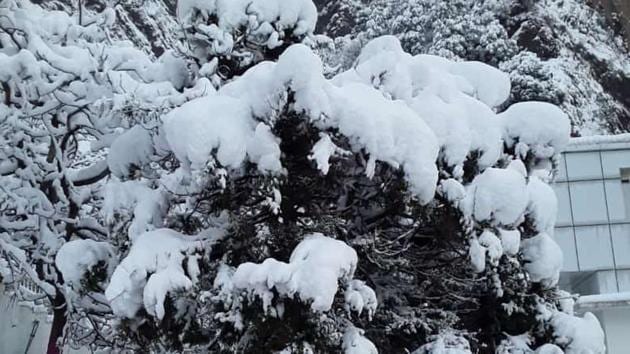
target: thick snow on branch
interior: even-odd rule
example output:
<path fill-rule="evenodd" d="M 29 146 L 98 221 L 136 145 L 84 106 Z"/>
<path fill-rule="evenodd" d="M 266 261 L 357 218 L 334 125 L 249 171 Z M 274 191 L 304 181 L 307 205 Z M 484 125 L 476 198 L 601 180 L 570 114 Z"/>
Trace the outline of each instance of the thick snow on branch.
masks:
<path fill-rule="evenodd" d="M 492 165 L 500 158 L 504 136 L 510 143 L 515 139 L 547 158 L 559 152 L 568 139 L 566 116 L 555 107 L 540 103 L 522 104 L 497 116 L 491 108 L 508 96 L 509 87 L 502 72 L 480 63 L 457 63 L 441 58 L 426 55 L 412 56 L 403 52 L 396 38 L 385 36 L 368 43 L 357 60 L 355 67 L 328 80 L 323 77 L 321 61 L 304 45 L 288 47 L 276 63 L 266 62 L 260 63 L 209 96 L 195 100 L 173 111 L 165 120 L 166 137 L 177 157 L 186 165 L 203 166 L 210 161 L 212 152 L 216 150 L 216 159 L 223 165 L 236 168 L 247 158 L 258 165 L 261 170 L 280 171 L 278 140 L 274 138 L 271 129 L 258 123 L 262 118 L 271 128 L 278 113 L 287 104 L 323 129 L 333 128 L 349 138 L 354 151 L 364 150 L 370 155 L 365 174 L 372 176 L 376 162 L 381 161 L 404 169 L 411 189 L 421 202 L 427 203 L 434 197 L 437 181 L 436 159 L 441 158 L 452 168 L 454 177 L 461 178 L 463 163 L 474 151 L 480 154 L 476 162 L 481 170 Z M 498 221 L 505 224 L 514 223 L 521 214 L 528 198 L 521 198 L 525 179 L 494 171 L 482 178 L 493 180 L 480 187 L 496 191 L 495 182 L 504 188 L 499 192 L 490 192 L 490 200 L 480 203 L 475 213 L 483 220 L 496 214 Z M 313 157 L 321 170 L 326 171 L 332 146 L 322 139 L 315 148 Z M 538 120 L 541 115 L 550 119 L 543 125 L 532 124 L 528 119 Z M 496 78 L 500 84 L 490 85 L 483 77 Z M 494 207 L 495 201 L 501 205 L 494 210 L 485 210 Z M 510 189 L 509 198 L 502 197 Z M 288 101 L 287 93 L 291 93 L 292 100 Z M 493 178 L 489 174 L 506 176 Z"/>
<path fill-rule="evenodd" d="M 563 262 L 563 254 L 561 249 L 555 241 L 546 233 L 541 233 L 533 237 L 522 241 L 521 244 L 521 250 L 525 262 L 524 267 L 527 271 L 534 282 L 539 282 L 548 287 L 552 287 L 556 285 L 559 279 L 559 275 Z"/>
<path fill-rule="evenodd" d="M 108 166 L 112 174 L 120 178 L 128 177 L 133 168 L 140 168 L 145 164 L 150 162 L 150 157 L 154 154 L 153 141 L 149 130 L 140 125 L 136 125 L 115 139 L 111 146 L 107 159 Z"/>
<path fill-rule="evenodd" d="M 561 109 L 554 105 L 543 102 L 523 102 L 512 105 L 504 112 L 499 115 L 504 127 L 504 138 L 508 146 L 513 146 L 518 143 L 517 152 L 522 154 L 531 151 L 536 157 L 543 158 L 548 158 L 562 151 L 569 141 L 570 133 L 571 129 L 569 120 L 567 116 Z"/>
<path fill-rule="evenodd" d="M 527 209 L 528 216 L 533 220 L 534 226 L 539 232 L 548 232 L 552 231 L 555 224 L 557 213 L 558 204 L 556 194 L 550 186 L 539 178 L 535 176 L 530 176 L 527 187 L 529 195 L 529 201 Z"/>
<path fill-rule="evenodd" d="M 104 197 L 104 201 L 102 210 L 105 221 L 110 224 L 114 223 L 117 215 L 133 215 L 133 219 L 128 228 L 128 238 L 133 241 L 136 237 L 145 232 L 161 227 L 161 222 L 163 218 L 166 204 L 164 191 L 160 189 L 153 189 L 148 186 L 146 182 L 133 180 L 123 182 L 113 179 L 105 186 Z"/>
<path fill-rule="evenodd" d="M 98 263 L 102 262 L 106 265 L 116 265 L 111 261 L 115 256 L 115 252 L 113 246 L 106 242 L 99 242 L 87 239 L 85 240 L 73 240 L 66 243 L 58 250 L 55 260 L 55 264 L 63 276 L 64 283 L 76 287 L 80 286 L 81 281 L 87 272 L 91 271 Z"/>
<path fill-rule="evenodd" d="M 553 328 L 556 339 L 556 343 L 565 347 L 564 353 L 569 354 L 579 354 L 584 353 L 601 354 L 605 353 L 605 336 L 599 321 L 596 316 L 589 312 L 585 313 L 582 319 L 562 312 L 555 312 L 551 318 L 551 325 Z"/>
<path fill-rule="evenodd" d="M 165 117 L 165 126 L 166 138 L 175 155 L 182 163 L 195 169 L 203 168 L 209 160 L 211 153 L 216 149 L 216 158 L 221 165 L 234 168 L 238 168 L 246 157 L 257 164 L 262 171 L 280 171 L 280 150 L 277 139 L 271 133 L 268 126 L 263 123 L 256 124 L 252 117 L 247 103 L 241 100 L 227 96 L 217 95 L 211 95 L 189 102 L 174 110 Z"/>
<path fill-rule="evenodd" d="M 351 325 L 349 325 L 344 334 L 342 344 L 342 349 L 344 350 L 344 354 L 378 354 L 378 351 L 375 345 L 368 339 L 364 335 L 364 331 Z"/>
<path fill-rule="evenodd" d="M 373 313 L 376 307 L 376 298 L 373 291 L 361 282 L 351 282 L 355 272 L 358 260 L 356 252 L 344 242 L 327 237 L 321 234 L 310 234 L 292 252 L 289 263 L 283 262 L 270 258 L 259 264 L 251 263 L 245 263 L 238 266 L 232 277 L 216 284 L 219 288 L 225 286 L 225 282 L 230 282 L 229 287 L 238 292 L 244 291 L 249 294 L 258 297 L 262 300 L 265 311 L 271 305 L 274 297 L 274 291 L 282 297 L 292 298 L 296 295 L 304 302 L 310 303 L 312 311 L 327 311 L 331 309 L 340 281 L 346 283 L 350 282 L 347 291 L 351 293 L 348 302 L 354 311 L 360 312 L 365 308 L 369 314 Z"/>
<path fill-rule="evenodd" d="M 204 20 L 198 24 L 198 38 L 204 38 L 210 42 L 209 49 L 210 54 L 218 55 L 230 53 L 237 38 L 235 33 L 246 27 L 247 39 L 255 43 L 263 44 L 268 48 L 272 49 L 282 44 L 284 31 L 291 31 L 291 35 L 298 37 L 304 36 L 313 32 L 317 19 L 317 9 L 311 0 L 180 0 L 177 4 L 177 15 L 181 22 L 188 26 L 195 24 L 198 17 Z"/>
<path fill-rule="evenodd" d="M 430 337 L 431 341 L 413 352 L 412 354 L 472 354 L 469 341 L 465 338 L 452 332 L 446 331 L 446 332 Z"/>
<path fill-rule="evenodd" d="M 475 178 L 467 188 L 468 193 L 462 207 L 465 214 L 471 215 L 478 221 L 491 220 L 499 224 L 506 225 L 511 225 L 518 221 L 522 216 L 527 208 L 528 198 L 527 188 L 525 177 L 517 171 L 510 169 L 489 168 Z"/>
<path fill-rule="evenodd" d="M 185 270 L 183 266 L 183 261 L 197 262 L 196 257 L 190 255 L 202 252 L 204 248 L 210 245 L 223 236 L 223 230 L 209 230 L 208 235 L 200 236 L 187 236 L 169 229 L 159 229 L 141 234 L 134 242 L 128 254 L 116 268 L 105 292 L 106 297 L 115 314 L 122 317 L 133 318 L 142 307 L 151 315 L 161 319 L 165 316 L 164 300 L 169 292 L 190 289 L 197 275 L 188 273 L 187 270 L 196 268 L 190 266 Z"/>

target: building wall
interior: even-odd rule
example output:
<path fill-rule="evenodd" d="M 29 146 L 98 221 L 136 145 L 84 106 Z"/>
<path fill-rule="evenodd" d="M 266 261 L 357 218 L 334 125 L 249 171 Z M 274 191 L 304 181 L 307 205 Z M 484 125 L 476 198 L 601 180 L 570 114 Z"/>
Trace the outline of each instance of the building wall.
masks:
<path fill-rule="evenodd" d="M 559 172 L 553 187 L 558 198 L 558 217 L 554 237 L 564 251 L 564 265 L 559 286 L 570 292 L 583 295 L 630 292 L 630 183 L 623 183 L 622 168 L 630 168 L 630 136 L 617 142 L 601 142 L 590 144 L 578 144 L 571 146 L 562 156 L 559 162 Z M 606 333 L 607 354 L 630 354 L 630 307 L 611 307 L 594 311 Z"/>
<path fill-rule="evenodd" d="M 554 237 L 564 252 L 564 273 L 607 271 L 612 274 L 613 288 L 607 287 L 607 292 L 630 291 L 630 206 L 628 197 L 630 190 L 630 183 L 622 183 L 621 169 L 630 167 L 630 144 L 613 144 L 604 149 L 596 146 L 575 148 L 565 152 L 560 160 L 559 173 L 554 187 L 559 203 L 558 218 Z"/>
<path fill-rule="evenodd" d="M 29 338 L 33 330 L 35 335 L 26 354 L 38 354 L 45 353 L 50 329 L 50 324 L 45 313 L 35 313 L 29 308 L 15 303 L 9 296 L 2 294 L 2 290 L 0 287 L 0 353 L 5 354 L 24 354 L 29 341 Z"/>
<path fill-rule="evenodd" d="M 630 351 L 630 340 L 629 336 L 630 332 L 630 308 L 612 308 L 607 310 L 597 311 L 595 314 L 599 319 L 606 334 L 606 340 L 607 354 L 628 354 Z"/>

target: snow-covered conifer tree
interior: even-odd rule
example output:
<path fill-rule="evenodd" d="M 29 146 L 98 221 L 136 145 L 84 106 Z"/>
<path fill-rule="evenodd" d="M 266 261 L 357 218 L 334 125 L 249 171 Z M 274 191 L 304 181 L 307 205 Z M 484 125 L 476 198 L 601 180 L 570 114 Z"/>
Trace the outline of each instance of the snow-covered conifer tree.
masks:
<path fill-rule="evenodd" d="M 385 36 L 367 43 L 351 68 L 327 80 L 320 59 L 304 44 L 287 45 L 276 61 L 253 62 L 246 71 L 163 116 L 158 135 L 139 151 L 151 151 L 169 164 L 132 176 L 130 181 L 110 180 L 106 200 L 127 200 L 112 209 L 116 214 L 133 213 L 128 228 L 118 228 L 132 244 L 111 278 L 106 294 L 122 330 L 155 349 L 192 347 L 217 352 L 332 352 L 361 353 L 414 351 L 434 354 L 447 347 L 473 353 L 515 348 L 533 351 L 545 344 L 548 351 L 570 346 L 582 333 L 570 333 L 569 327 L 601 330 L 591 317 L 581 319 L 561 311 L 556 285 L 562 254 L 549 234 L 553 229 L 556 202 L 549 185 L 556 157 L 568 140 L 570 128 L 566 115 L 554 105 L 538 102 L 515 104 L 499 115 L 494 110 L 510 96 L 509 76 L 480 62 L 455 62 L 435 56 L 406 54 L 396 38 Z M 236 5 L 206 9 L 206 14 L 229 39 L 233 29 L 221 16 L 265 26 L 269 19 L 283 18 L 288 10 L 309 35 L 314 27 L 311 2 L 260 2 L 243 9 Z M 600 350 L 603 338 L 597 337 L 584 345 Z"/>
<path fill-rule="evenodd" d="M 2 277 L 15 266 L 37 283 L 48 296 L 75 344 L 88 339 L 92 346 L 114 350 L 273 353 L 521 353 L 604 352 L 603 333 L 594 315 L 573 316 L 570 296 L 556 289 L 563 254 L 552 237 L 557 202 L 548 182 L 553 178 L 556 158 L 568 140 L 571 126 L 565 113 L 553 104 L 534 101 L 507 105 L 511 86 L 508 75 L 486 64 L 406 52 L 396 36 L 380 36 L 362 45 L 355 60 L 333 76 L 312 49 L 317 13 L 311 0 L 179 0 L 177 13 L 186 33 L 182 53 L 195 59 L 189 66 L 170 51 L 154 62 L 132 48 L 81 35 L 83 28 L 94 26 L 56 12 L 68 25 L 37 28 L 38 36 L 11 37 L 16 22 L 41 21 L 35 6 L 24 15 L 25 2 L 13 0 L 6 10 L 13 22 L 3 27 L 3 50 L 40 37 L 39 46 L 24 46 L 48 72 L 6 71 L 35 86 L 32 90 L 4 89 L 8 147 L 0 162 L 9 192 L 2 195 Z M 73 127 L 67 117 L 77 109 L 85 109 L 75 144 L 87 143 L 105 156 L 85 156 L 86 170 L 58 145 Z M 78 74 L 44 54 L 52 52 L 86 58 Z M 44 103 L 34 123 L 27 91 Z M 28 124 L 39 124 L 45 133 L 19 134 Z M 14 57 L 24 50 L 6 52 L 10 64 L 22 63 Z M 77 88 L 91 83 L 99 93 Z M 98 63 L 107 80 L 98 82 Z M 10 140 L 28 136 L 24 144 Z"/>

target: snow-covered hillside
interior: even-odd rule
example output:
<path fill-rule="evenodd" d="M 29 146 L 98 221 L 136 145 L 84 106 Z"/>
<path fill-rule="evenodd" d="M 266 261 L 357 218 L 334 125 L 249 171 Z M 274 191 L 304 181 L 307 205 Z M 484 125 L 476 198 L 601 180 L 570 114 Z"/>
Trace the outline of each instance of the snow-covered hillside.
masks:
<path fill-rule="evenodd" d="M 551 0 L 529 1 L 501 0 L 474 1 L 458 0 L 445 2 L 430 0 L 373 0 L 365 2 L 353 0 L 319 1 L 324 11 L 318 28 L 332 36 L 351 34 L 352 38 L 370 38 L 384 34 L 393 34 L 401 38 L 404 48 L 413 53 L 429 53 L 467 60 L 480 60 L 510 72 L 513 86 L 511 102 L 533 99 L 538 99 L 558 104 L 569 114 L 574 126 L 574 134 L 616 133 L 630 130 L 630 56 L 619 31 L 605 16 L 587 5 L 585 0 Z M 346 43 L 351 58 L 356 46 Z"/>

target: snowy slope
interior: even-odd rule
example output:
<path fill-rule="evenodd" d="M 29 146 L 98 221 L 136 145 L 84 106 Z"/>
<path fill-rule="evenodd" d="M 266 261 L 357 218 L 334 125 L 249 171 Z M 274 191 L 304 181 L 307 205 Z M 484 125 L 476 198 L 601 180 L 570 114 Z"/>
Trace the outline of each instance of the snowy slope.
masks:
<path fill-rule="evenodd" d="M 547 0 L 538 3 L 527 13 L 523 14 L 524 24 L 534 24 L 529 26 L 522 24 L 514 35 L 520 47 L 537 54 L 543 67 L 553 75 L 550 82 L 564 94 L 560 104 L 570 116 L 582 135 L 590 135 L 594 133 L 617 133 L 630 130 L 630 56 L 623 44 L 621 36 L 615 36 L 602 15 L 578 0 L 560 2 Z M 547 58 L 538 48 L 543 47 L 537 41 L 543 33 L 552 35 L 543 41 L 558 49 Z"/>

